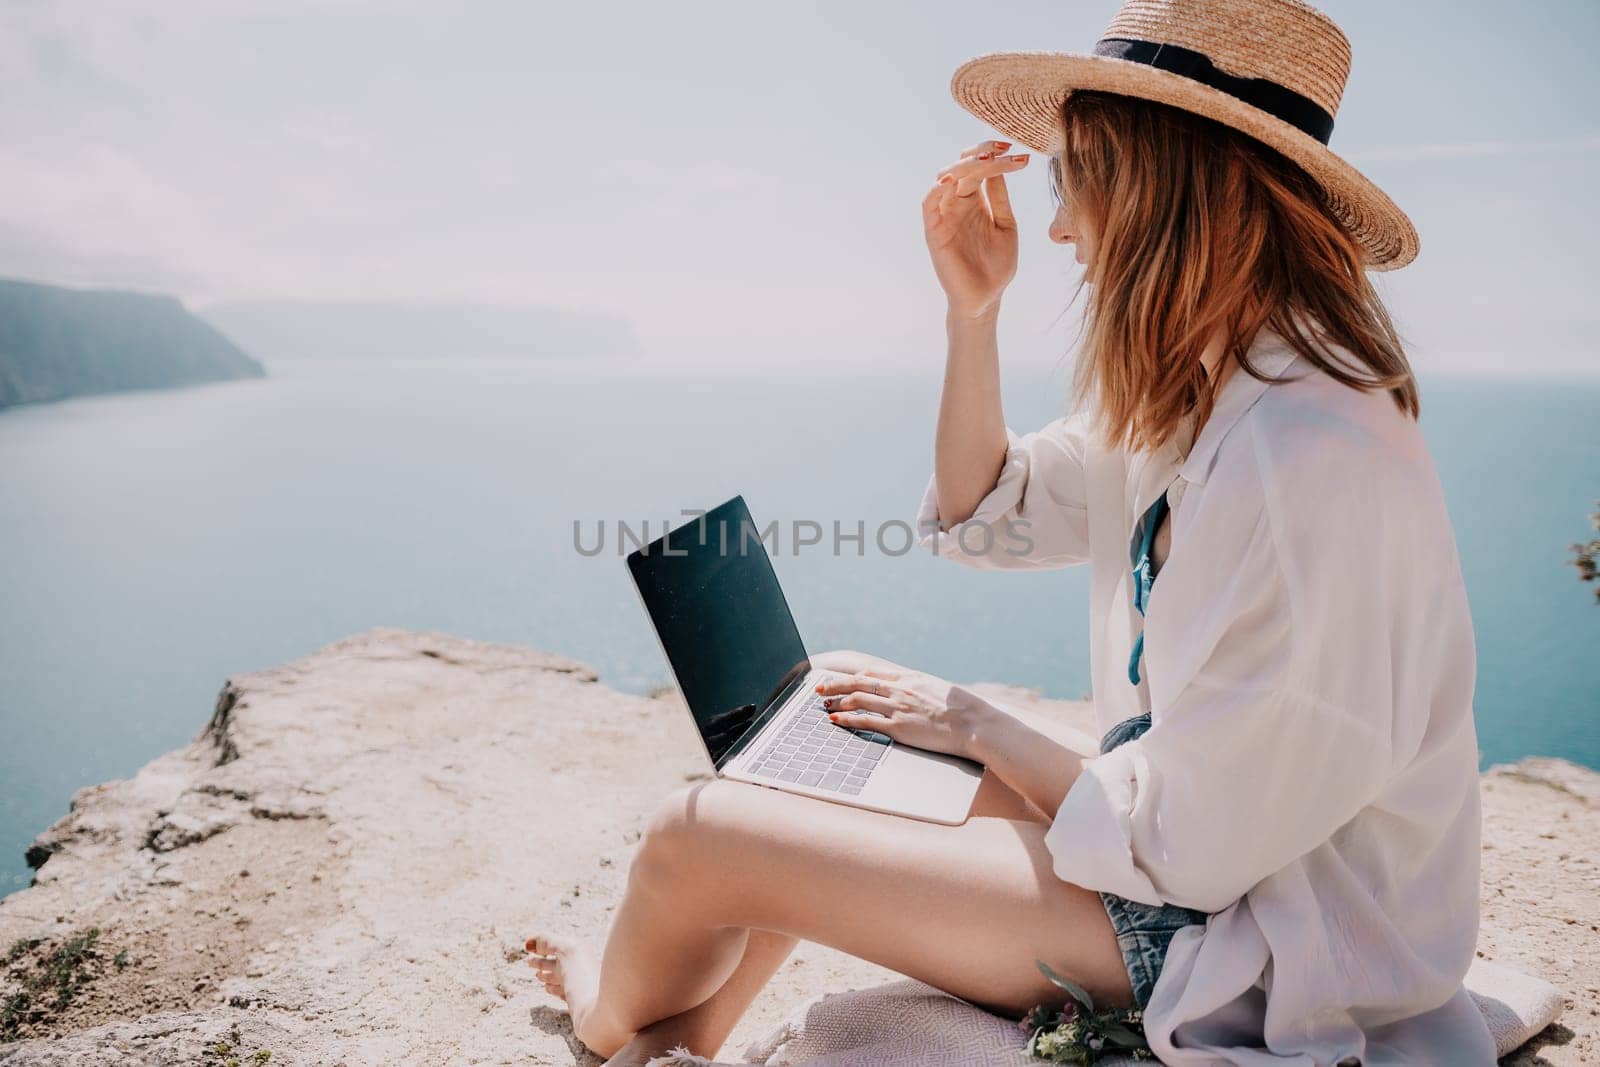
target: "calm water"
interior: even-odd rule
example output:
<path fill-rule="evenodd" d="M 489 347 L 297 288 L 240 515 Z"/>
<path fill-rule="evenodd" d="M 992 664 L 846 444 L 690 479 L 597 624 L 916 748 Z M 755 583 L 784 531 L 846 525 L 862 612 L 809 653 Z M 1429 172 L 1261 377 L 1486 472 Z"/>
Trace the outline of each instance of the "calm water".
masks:
<path fill-rule="evenodd" d="M 920 555 L 884 556 L 869 541 L 880 522 L 910 519 L 929 474 L 938 360 L 917 372 L 850 377 L 651 369 L 648 364 L 390 363 L 274 365 L 270 380 L 74 401 L 0 413 L 0 893 L 27 883 L 22 851 L 33 835 L 63 813 L 77 787 L 132 773 L 147 760 L 195 736 L 225 675 L 276 664 L 373 625 L 425 628 L 558 650 L 595 665 L 610 685 L 639 692 L 668 677 L 617 554 L 616 522 L 649 522 L 653 538 L 682 505 L 708 506 L 742 491 L 758 521 L 781 521 L 779 570 L 810 648 L 859 647 L 960 680 L 1006 680 L 1072 698 L 1087 691 L 1086 572 L 986 574 Z M 1600 493 L 1600 384 L 1423 381 L 1425 427 L 1447 488 L 1479 637 L 1478 730 L 1484 765 L 1530 754 L 1559 755 L 1600 768 L 1600 608 L 1566 562 Z M 1052 418 L 1067 386 L 1062 373 L 1008 379 L 1007 414 L 1014 428 L 1031 429 Z M 828 551 L 833 520 L 870 531 L 865 556 Z M 788 533 L 803 519 L 823 523 L 826 544 L 794 552 Z M 589 558 L 574 549 L 575 518 L 589 547 L 606 521 L 605 551 Z"/>

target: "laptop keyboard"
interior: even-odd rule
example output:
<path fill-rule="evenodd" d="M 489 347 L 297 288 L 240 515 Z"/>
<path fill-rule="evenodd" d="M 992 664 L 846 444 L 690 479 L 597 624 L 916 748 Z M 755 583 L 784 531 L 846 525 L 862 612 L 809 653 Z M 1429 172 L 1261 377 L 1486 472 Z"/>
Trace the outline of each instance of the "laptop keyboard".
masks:
<path fill-rule="evenodd" d="M 833 723 L 822 706 L 820 696 L 812 694 L 798 712 L 794 713 L 749 768 L 754 774 L 853 795 L 859 794 L 887 751 L 892 739 L 878 732 L 850 730 Z"/>

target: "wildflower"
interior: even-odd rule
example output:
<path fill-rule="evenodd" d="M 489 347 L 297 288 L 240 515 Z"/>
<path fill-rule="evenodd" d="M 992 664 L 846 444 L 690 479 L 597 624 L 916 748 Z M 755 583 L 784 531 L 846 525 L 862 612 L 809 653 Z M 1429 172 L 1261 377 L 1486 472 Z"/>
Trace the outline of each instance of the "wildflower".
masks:
<path fill-rule="evenodd" d="M 1155 1060 L 1143 1034 L 1143 1012 L 1139 1008 L 1095 1010 L 1092 998 L 1086 990 L 1058 974 L 1041 961 L 1035 961 L 1043 974 L 1069 995 L 1066 1001 L 1059 1009 L 1041 1004 L 1030 1010 L 1019 1025 L 1031 1035 L 1024 1051 L 1031 1057 L 1051 1062 L 1088 1065 L 1113 1052 L 1122 1052 L 1139 1061 Z"/>

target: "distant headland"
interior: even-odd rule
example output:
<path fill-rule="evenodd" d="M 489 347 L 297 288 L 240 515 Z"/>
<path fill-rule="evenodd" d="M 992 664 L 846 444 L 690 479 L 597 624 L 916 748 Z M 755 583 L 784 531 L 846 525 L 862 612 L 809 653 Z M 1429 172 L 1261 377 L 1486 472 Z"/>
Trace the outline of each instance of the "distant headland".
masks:
<path fill-rule="evenodd" d="M 552 306 L 430 301 L 247 300 L 221 303 L 199 309 L 200 315 L 263 359 L 396 359 L 636 357 L 642 352 L 631 321 L 613 312 Z"/>
<path fill-rule="evenodd" d="M 211 325 L 189 313 L 175 297 L 122 291 L 75 289 L 10 279 L 0 279 L 0 408 L 27 403 L 57 400 L 79 395 L 159 388 L 264 376 L 263 366 Z"/>

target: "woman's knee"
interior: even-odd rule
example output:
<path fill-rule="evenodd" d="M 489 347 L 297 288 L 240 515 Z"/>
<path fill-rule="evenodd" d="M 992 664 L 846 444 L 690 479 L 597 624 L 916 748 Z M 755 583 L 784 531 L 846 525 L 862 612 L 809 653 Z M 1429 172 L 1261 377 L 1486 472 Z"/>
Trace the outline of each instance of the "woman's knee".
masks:
<path fill-rule="evenodd" d="M 676 878 L 704 869 L 705 862 L 715 859 L 719 839 L 725 836 L 723 812 L 727 809 L 719 794 L 740 783 L 713 780 L 676 788 L 659 801 L 644 829 L 632 868 L 640 874 Z"/>

